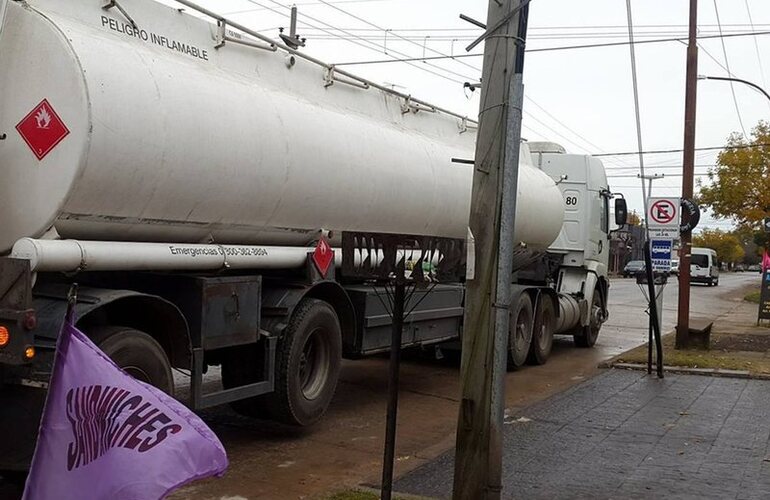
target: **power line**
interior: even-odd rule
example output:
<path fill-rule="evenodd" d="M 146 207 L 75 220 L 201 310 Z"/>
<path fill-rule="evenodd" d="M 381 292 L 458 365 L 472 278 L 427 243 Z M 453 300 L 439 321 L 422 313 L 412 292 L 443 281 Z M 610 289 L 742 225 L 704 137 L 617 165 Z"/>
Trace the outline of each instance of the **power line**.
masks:
<path fill-rule="evenodd" d="M 375 51 L 379 53 L 381 49 L 376 45 L 363 39 L 368 45 L 344 37 L 340 37 L 341 40 L 348 42 L 366 49 Z M 408 63 L 409 65 L 436 76 L 461 85 L 463 82 L 435 72 L 427 68 L 414 64 Z M 266 6 L 254 0 L 247 0 L 248 2 L 283 16 L 286 15 L 274 8 Z M 303 20 L 299 20 L 300 23 L 322 31 L 326 31 L 331 34 L 332 32 L 318 26 L 309 23 Z M 334 27 L 323 21 L 312 17 L 312 16 L 305 15 L 303 16 L 327 26 Z M 284 8 L 289 9 L 291 8 L 272 0 L 268 0 Z M 396 51 L 393 52 L 403 56 L 407 55 Z M 356 35 L 345 33 L 355 39 Z M 371 44 L 376 46 L 377 48 L 372 47 Z M 437 68 L 450 72 L 439 67 Z M 438 66 L 430 65 L 436 67 Z"/>
<path fill-rule="evenodd" d="M 761 76 L 764 87 L 767 87 L 767 83 L 765 77 L 759 45 L 757 40 L 755 37 L 754 41 L 757 58 Z M 754 25 L 753 18 L 750 6 L 748 0 L 744 0 L 746 7 L 750 24 L 752 26 L 752 30 L 754 30 Z"/>
<path fill-rule="evenodd" d="M 484 56 L 480 53 L 465 54 L 442 56 L 416 57 L 402 59 L 398 59 L 359 61 L 353 61 L 334 63 L 335 66 L 380 64 L 399 62 L 409 62 L 426 61 L 448 59 L 460 59 Z M 528 49 L 524 52 L 531 53 L 574 50 L 625 46 L 632 42 L 624 41 L 620 42 L 574 45 Z M 730 38 L 737 37 L 770 35 L 770 31 L 762 31 L 760 32 L 752 32 L 718 35 L 710 35 L 697 37 L 699 40 L 720 38 Z M 649 40 L 637 40 L 633 42 L 636 45 L 675 42 L 681 42 L 686 40 L 686 38 L 677 37 L 675 38 L 665 38 Z"/>
<path fill-rule="evenodd" d="M 729 146 L 719 146 L 695 148 L 696 151 L 734 150 L 743 149 L 748 149 L 758 147 L 770 147 L 770 143 L 760 143 L 756 144 L 741 145 Z M 629 152 L 607 153 L 599 153 L 591 154 L 591 156 L 600 157 L 637 155 L 640 152 L 636 151 L 631 151 Z M 670 149 L 666 150 L 659 150 L 643 151 L 642 154 L 658 154 L 679 153 L 683 152 L 683 149 Z"/>
<path fill-rule="evenodd" d="M 386 33 L 389 31 L 397 38 L 402 39 L 415 45 L 420 46 L 419 43 L 409 40 L 393 32 L 375 24 L 365 19 L 336 6 L 325 0 L 318 0 L 323 4 L 361 22 Z M 457 62 L 476 71 L 481 72 L 481 68 L 473 66 L 462 61 Z M 427 49 L 425 45 L 422 45 L 423 49 L 443 56 L 447 56 L 447 54 L 431 49 Z"/>
<path fill-rule="evenodd" d="M 740 125 L 744 137 L 748 137 L 746 132 L 738 103 L 733 81 L 729 81 L 733 100 Z M 723 36 L 720 40 L 725 60 L 725 64 L 727 71 L 729 77 L 734 77 L 730 70 L 729 60 L 726 49 L 726 45 Z M 720 36 L 722 33 L 721 22 L 718 9 L 717 0 L 713 0 L 716 17 L 720 33 Z"/>
<path fill-rule="evenodd" d="M 221 15 L 226 16 L 238 15 L 246 13 L 256 12 L 269 9 L 262 7 L 260 8 L 256 8 L 244 9 L 236 11 L 226 12 Z M 391 1 L 389 0 L 336 0 L 331 3 L 363 3 L 376 2 Z M 292 5 L 301 6 L 306 6 L 321 5 L 317 2 L 299 2 Z"/>

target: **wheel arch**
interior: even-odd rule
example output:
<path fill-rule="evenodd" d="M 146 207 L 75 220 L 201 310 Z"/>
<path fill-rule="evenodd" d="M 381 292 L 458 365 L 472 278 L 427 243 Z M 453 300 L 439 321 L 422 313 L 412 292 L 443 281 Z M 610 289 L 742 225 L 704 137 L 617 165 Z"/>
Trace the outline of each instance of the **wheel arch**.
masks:
<path fill-rule="evenodd" d="M 191 367 L 192 349 L 188 326 L 186 320 L 180 310 L 172 303 L 160 297 L 127 290 L 115 290 L 81 287 L 78 293 L 78 303 L 75 308 L 76 326 L 88 335 L 91 328 L 112 325 L 127 327 L 142 331 L 154 338 L 163 347 L 173 367 L 189 369 Z M 66 290 L 58 293 L 47 292 L 35 299 L 39 327 L 36 333 L 51 338 L 56 337 L 67 309 Z"/>
<path fill-rule="evenodd" d="M 343 346 L 350 345 L 356 333 L 356 317 L 353 305 L 348 295 L 339 283 L 332 281 L 322 281 L 310 286 L 303 285 L 271 287 L 268 283 L 263 291 L 263 324 L 265 329 L 277 335 L 281 335 L 298 304 L 305 298 L 312 298 L 326 302 L 333 308 L 339 320 L 342 333 Z"/>

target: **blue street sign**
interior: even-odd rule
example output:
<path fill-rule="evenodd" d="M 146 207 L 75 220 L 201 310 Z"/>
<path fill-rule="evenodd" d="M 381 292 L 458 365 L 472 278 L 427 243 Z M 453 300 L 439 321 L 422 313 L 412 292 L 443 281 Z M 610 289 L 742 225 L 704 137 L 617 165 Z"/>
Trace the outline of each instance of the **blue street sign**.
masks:
<path fill-rule="evenodd" d="M 653 271 L 658 272 L 669 272 L 671 267 L 672 254 L 673 248 L 673 239 L 651 239 L 650 243 Z"/>

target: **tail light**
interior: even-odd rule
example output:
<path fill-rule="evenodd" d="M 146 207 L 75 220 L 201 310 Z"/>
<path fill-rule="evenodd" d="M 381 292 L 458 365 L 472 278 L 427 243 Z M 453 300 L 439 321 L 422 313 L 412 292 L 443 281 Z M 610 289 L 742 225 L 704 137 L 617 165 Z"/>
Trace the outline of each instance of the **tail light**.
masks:
<path fill-rule="evenodd" d="M 10 340 L 10 335 L 9 331 L 6 327 L 2 326 L 0 326 L 0 348 L 2 348 L 9 344 Z"/>

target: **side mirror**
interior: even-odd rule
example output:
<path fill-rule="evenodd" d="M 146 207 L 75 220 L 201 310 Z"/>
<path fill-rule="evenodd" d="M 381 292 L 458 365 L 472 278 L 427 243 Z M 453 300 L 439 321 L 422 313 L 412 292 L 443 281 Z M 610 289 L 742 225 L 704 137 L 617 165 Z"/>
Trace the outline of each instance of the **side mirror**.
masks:
<path fill-rule="evenodd" d="M 615 224 L 618 226 L 623 226 L 627 224 L 628 217 L 628 213 L 627 202 L 624 198 L 616 198 L 614 203 L 615 217 Z"/>

